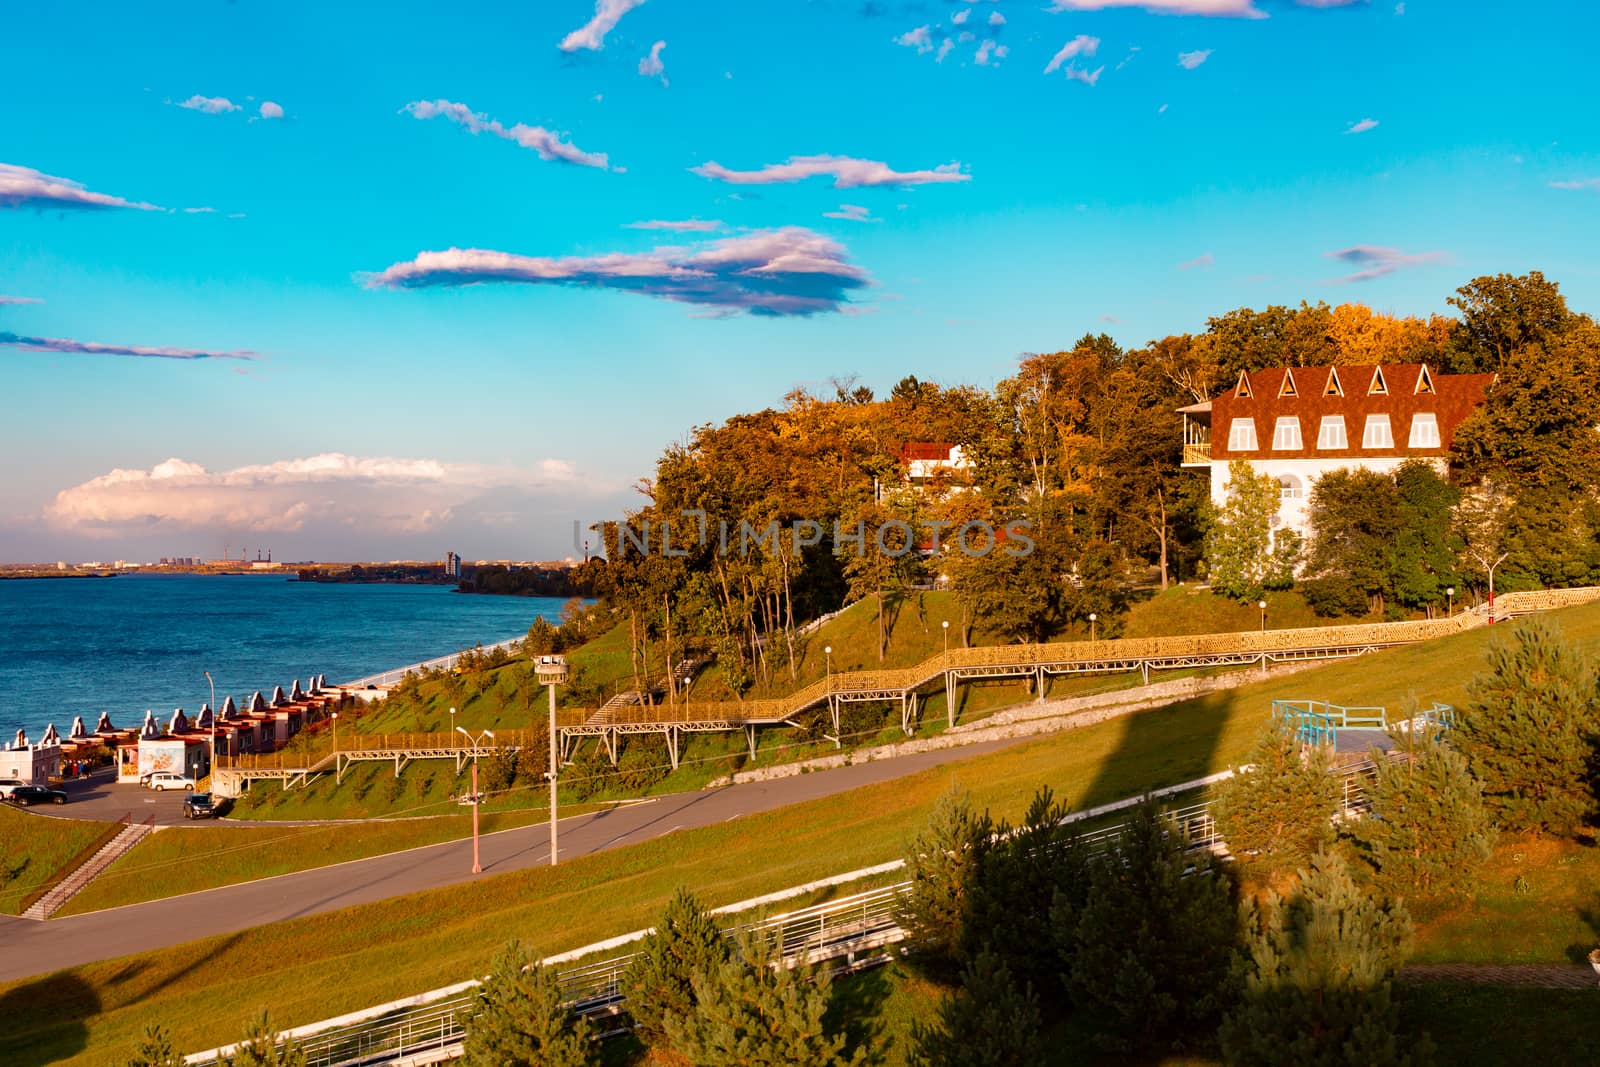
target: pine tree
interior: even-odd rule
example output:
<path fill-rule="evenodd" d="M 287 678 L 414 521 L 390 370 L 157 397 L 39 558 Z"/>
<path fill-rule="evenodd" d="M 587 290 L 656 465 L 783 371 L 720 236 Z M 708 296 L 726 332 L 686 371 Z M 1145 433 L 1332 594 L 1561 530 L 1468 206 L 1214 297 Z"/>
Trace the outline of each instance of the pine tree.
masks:
<path fill-rule="evenodd" d="M 1483 783 L 1484 799 L 1496 821 L 1505 828 L 1566 832 L 1578 824 L 1596 807 L 1590 777 L 1600 719 L 1595 707 L 1596 673 L 1586 653 L 1562 638 L 1555 626 L 1542 620 L 1527 620 L 1517 625 L 1510 639 L 1494 642 L 1489 651 L 1489 673 L 1476 678 L 1468 688 L 1468 700 L 1460 712 L 1452 743 L 1465 755 L 1472 773 Z"/>
<path fill-rule="evenodd" d="M 1374 866 L 1380 884 L 1388 893 L 1436 896 L 1470 891 L 1492 847 L 1494 830 L 1482 798 L 1482 787 L 1467 769 L 1466 760 L 1435 733 L 1413 732 L 1404 740 L 1409 759 L 1400 762 L 1378 759 L 1376 779 L 1365 788 L 1371 814 L 1349 824 L 1349 833 L 1363 848 L 1365 858 Z"/>
<path fill-rule="evenodd" d="M 971 885 L 968 916 L 963 933 L 962 958 L 970 962 L 989 950 L 1016 980 L 1042 992 L 1046 1000 L 1061 991 L 1062 964 L 1049 914 L 1058 901 L 1072 907 L 1081 906 L 1088 896 L 1088 858 L 1076 835 L 1061 823 L 1067 813 L 1046 786 L 1036 794 L 1021 826 L 1014 831 L 1004 825 L 999 826 Z"/>
<path fill-rule="evenodd" d="M 843 1063 L 844 1034 L 829 1032 L 823 1023 L 832 988 L 828 971 L 801 967 L 788 968 L 768 939 L 741 934 L 730 957 L 712 970 L 694 975 L 695 1009 L 688 1013 L 668 1012 L 664 1025 L 672 1046 L 696 1067 L 777 1067 L 796 1064 L 830 1067 Z"/>
<path fill-rule="evenodd" d="M 965 792 L 953 786 L 938 798 L 926 829 L 909 844 L 906 855 L 906 870 L 911 886 L 897 907 L 898 922 L 907 932 L 907 945 L 918 954 L 923 965 L 936 972 L 953 973 L 959 963 L 971 906 L 971 894 L 995 829 L 986 813 L 978 816 Z"/>
<path fill-rule="evenodd" d="M 1401 1051 L 1398 1014 L 1391 992 L 1391 977 L 1409 949 L 1413 927 L 1401 904 L 1361 893 L 1343 860 L 1333 854 L 1318 855 L 1288 903 L 1271 894 L 1261 909 L 1246 908 L 1246 925 L 1251 933 L 1244 996 L 1224 1022 L 1219 1035 L 1227 1062 L 1244 1067 L 1393 1067 L 1429 1063 L 1432 1052 L 1425 1037 L 1408 1054 Z"/>
<path fill-rule="evenodd" d="M 273 1028 L 268 1011 L 263 1009 L 257 1019 L 247 1025 L 244 1039 L 225 1060 L 226 1067 L 306 1067 L 304 1050 L 294 1040 L 284 1038 Z"/>
<path fill-rule="evenodd" d="M 1188 856 L 1182 830 L 1148 800 L 1136 808 L 1115 848 L 1092 862 L 1090 892 L 1082 908 L 1058 907 L 1052 912 L 1058 928 L 1071 928 L 1069 988 L 1074 1003 L 1097 1028 L 1096 1041 L 1111 1051 L 1160 1050 L 1192 1042 L 1197 1035 L 1210 1035 L 1235 994 L 1234 959 L 1239 936 L 1239 915 L 1231 872 L 1209 855 Z"/>
<path fill-rule="evenodd" d="M 185 1061 L 183 1056 L 175 1052 L 169 1031 L 157 1022 L 146 1025 L 144 1039 L 137 1045 L 133 1057 L 127 1061 L 127 1067 L 184 1067 Z"/>
<path fill-rule="evenodd" d="M 462 1067 L 583 1067 L 596 1061 L 596 1047 L 589 1022 L 574 1015 L 565 1001 L 555 974 L 532 958 L 515 938 L 496 954 L 490 973 L 474 993 L 471 1005 L 461 1013 L 465 1034 Z"/>
<path fill-rule="evenodd" d="M 1038 1001 L 1030 984 L 1019 988 L 1005 963 L 995 954 L 985 949 L 964 970 L 961 989 L 942 1003 L 937 1022 L 931 1025 L 913 1024 L 909 1062 L 915 1067 L 1031 1067 L 1042 1059 L 1041 1018 Z"/>
<path fill-rule="evenodd" d="M 1249 758 L 1251 771 L 1239 771 L 1221 787 L 1213 812 L 1222 837 L 1235 857 L 1272 873 L 1301 866 L 1332 837 L 1332 818 L 1340 802 L 1340 781 L 1332 771 L 1332 753 L 1326 745 L 1303 745 L 1291 720 L 1275 717 L 1259 734 Z"/>
<path fill-rule="evenodd" d="M 685 1016 L 695 1009 L 693 975 L 713 970 L 727 960 L 730 946 L 718 927 L 688 890 L 679 888 L 656 923 L 655 931 L 645 938 L 621 980 L 628 1010 L 635 1024 L 635 1032 L 647 1045 L 665 1038 L 664 1020 L 670 1011 Z"/>

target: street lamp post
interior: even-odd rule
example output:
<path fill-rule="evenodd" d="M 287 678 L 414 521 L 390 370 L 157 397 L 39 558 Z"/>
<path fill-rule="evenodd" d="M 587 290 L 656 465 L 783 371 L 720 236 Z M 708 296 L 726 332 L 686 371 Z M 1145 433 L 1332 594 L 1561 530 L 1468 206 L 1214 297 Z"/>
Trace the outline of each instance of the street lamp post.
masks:
<path fill-rule="evenodd" d="M 948 640 L 949 620 L 944 620 L 941 624 L 943 636 L 943 650 L 947 658 L 948 652 Z"/>
<path fill-rule="evenodd" d="M 1454 586 L 1449 586 L 1446 591 L 1447 593 L 1447 618 L 1453 617 L 1453 597 L 1455 590 Z"/>
<path fill-rule="evenodd" d="M 209 671 L 205 671 L 204 674 L 208 681 L 210 688 L 211 701 L 209 706 L 211 713 L 211 746 L 210 757 L 208 761 L 208 779 L 214 770 L 217 755 L 216 748 L 216 724 L 217 714 L 214 681 Z"/>
<path fill-rule="evenodd" d="M 338 751 L 337 736 L 337 720 L 339 716 L 338 711 L 331 712 L 333 745 L 335 756 Z"/>
<path fill-rule="evenodd" d="M 1488 566 L 1489 592 L 1488 606 L 1489 612 L 1489 621 L 1492 625 L 1496 620 L 1494 609 L 1495 590 L 1494 581 L 1494 573 L 1496 568 L 1507 559 L 1508 553 L 1503 553 L 1493 563 Z"/>
<path fill-rule="evenodd" d="M 825 671 L 827 676 L 831 679 L 831 646 L 825 646 Z"/>
<path fill-rule="evenodd" d="M 1097 643 L 1097 613 L 1091 612 L 1088 617 L 1091 624 L 1091 644 Z"/>
<path fill-rule="evenodd" d="M 479 850 L 479 806 L 481 802 L 478 785 L 478 754 L 479 742 L 484 735 L 493 740 L 494 736 L 493 731 L 485 730 L 476 738 L 462 727 L 455 727 L 458 731 L 468 738 L 472 746 L 473 761 L 471 782 L 472 794 L 473 848 L 473 860 L 472 873 L 477 874 L 482 872 Z"/>
<path fill-rule="evenodd" d="M 548 742 L 550 756 L 549 764 L 550 812 L 549 832 L 550 842 L 550 863 L 553 867 L 558 861 L 558 818 L 557 809 L 558 739 L 556 717 L 556 686 L 567 682 L 569 674 L 568 663 L 562 655 L 542 655 L 535 662 L 535 670 L 538 681 L 547 686 L 549 713 Z"/>
<path fill-rule="evenodd" d="M 1264 634 L 1265 629 L 1266 619 L 1267 602 L 1263 599 L 1257 602 L 1261 613 L 1261 630 Z"/>

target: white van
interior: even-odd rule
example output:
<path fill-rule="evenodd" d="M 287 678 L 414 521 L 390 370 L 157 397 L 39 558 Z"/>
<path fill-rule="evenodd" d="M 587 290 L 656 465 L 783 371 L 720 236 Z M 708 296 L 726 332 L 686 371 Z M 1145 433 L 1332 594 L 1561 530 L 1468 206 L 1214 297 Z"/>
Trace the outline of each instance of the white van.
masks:
<path fill-rule="evenodd" d="M 168 789 L 193 791 L 197 785 L 194 780 L 175 772 L 156 772 L 149 775 L 145 783 L 147 787 L 159 792 Z"/>

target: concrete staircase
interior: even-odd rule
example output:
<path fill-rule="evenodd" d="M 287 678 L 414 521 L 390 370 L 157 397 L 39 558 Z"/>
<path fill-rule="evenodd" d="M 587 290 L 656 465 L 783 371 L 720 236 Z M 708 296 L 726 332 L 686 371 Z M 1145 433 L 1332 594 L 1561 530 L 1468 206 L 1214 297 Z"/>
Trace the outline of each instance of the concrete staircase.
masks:
<path fill-rule="evenodd" d="M 136 844 L 153 831 L 154 826 L 152 821 L 126 825 L 116 836 L 25 911 L 22 917 L 41 921 L 47 919 L 116 860 L 133 848 Z"/>

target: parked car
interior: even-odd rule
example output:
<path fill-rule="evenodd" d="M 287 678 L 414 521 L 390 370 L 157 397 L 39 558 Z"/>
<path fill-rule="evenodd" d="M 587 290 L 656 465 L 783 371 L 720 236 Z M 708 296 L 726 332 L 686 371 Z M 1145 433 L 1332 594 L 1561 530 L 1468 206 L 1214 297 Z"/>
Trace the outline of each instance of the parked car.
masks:
<path fill-rule="evenodd" d="M 220 803 L 216 801 L 211 793 L 193 793 L 184 799 L 184 816 L 189 819 L 216 818 L 220 813 Z"/>
<path fill-rule="evenodd" d="M 28 806 L 41 803 L 63 804 L 67 802 L 67 794 L 60 790 L 34 785 L 20 785 L 11 790 L 9 797 L 13 802 Z"/>
<path fill-rule="evenodd" d="M 147 788 L 160 792 L 169 789 L 180 789 L 194 791 L 196 784 L 194 780 L 182 774 L 175 772 L 156 772 L 149 775 L 146 781 Z"/>
<path fill-rule="evenodd" d="M 7 778 L 0 778 L 0 799 L 10 799 L 13 791 L 17 788 L 29 784 L 18 778 L 11 777 Z"/>

